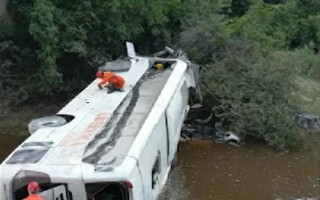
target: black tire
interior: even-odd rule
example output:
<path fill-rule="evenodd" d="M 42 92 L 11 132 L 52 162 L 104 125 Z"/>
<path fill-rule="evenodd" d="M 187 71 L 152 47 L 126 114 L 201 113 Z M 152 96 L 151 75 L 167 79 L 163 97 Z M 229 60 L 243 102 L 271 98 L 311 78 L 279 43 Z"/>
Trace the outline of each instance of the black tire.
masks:
<path fill-rule="evenodd" d="M 67 124 L 67 123 L 66 119 L 60 116 L 46 116 L 48 117 L 44 117 L 32 120 L 28 125 L 28 129 L 30 133 L 31 134 L 32 134 L 38 130 L 38 129 L 42 128 L 53 127 L 58 127 Z"/>

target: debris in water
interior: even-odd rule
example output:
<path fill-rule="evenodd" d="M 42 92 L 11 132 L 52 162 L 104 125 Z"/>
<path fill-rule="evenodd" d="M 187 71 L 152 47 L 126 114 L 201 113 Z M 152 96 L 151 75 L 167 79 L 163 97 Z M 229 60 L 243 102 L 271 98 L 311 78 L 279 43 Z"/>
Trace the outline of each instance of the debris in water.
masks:
<path fill-rule="evenodd" d="M 306 129 L 310 129 L 319 131 L 320 129 L 320 117 L 318 116 L 313 115 L 309 114 L 297 114 L 294 116 L 294 120 L 300 128 Z"/>
<path fill-rule="evenodd" d="M 212 111 L 209 116 L 205 119 L 196 119 L 196 122 L 200 124 L 205 124 L 210 122 L 213 116 L 213 115 Z"/>
<path fill-rule="evenodd" d="M 217 143 L 225 143 L 229 144 L 233 146 L 239 147 L 240 142 L 240 138 L 236 134 L 231 131 L 224 132 L 216 129 L 209 126 L 204 126 L 193 124 L 187 124 L 182 126 L 181 133 L 180 141 L 183 142 L 187 140 L 190 140 L 190 138 L 202 138 L 211 139 Z"/>
<path fill-rule="evenodd" d="M 202 105 L 198 103 L 195 104 L 190 107 L 192 109 L 197 109 L 202 107 L 204 105 Z"/>
<path fill-rule="evenodd" d="M 225 132 L 220 131 L 216 132 L 214 140 L 216 141 L 214 142 L 221 143 L 227 143 L 235 146 L 239 146 L 240 140 L 240 138 L 234 133 L 230 131 L 226 132 Z"/>

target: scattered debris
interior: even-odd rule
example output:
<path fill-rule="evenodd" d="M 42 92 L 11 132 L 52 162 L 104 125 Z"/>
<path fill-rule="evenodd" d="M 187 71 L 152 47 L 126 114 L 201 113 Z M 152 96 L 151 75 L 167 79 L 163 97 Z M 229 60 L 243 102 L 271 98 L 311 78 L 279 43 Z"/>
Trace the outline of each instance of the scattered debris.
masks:
<path fill-rule="evenodd" d="M 182 127 L 180 141 L 186 141 L 191 139 L 189 138 L 208 139 L 212 140 L 217 143 L 226 143 L 235 146 L 239 147 L 240 145 L 240 137 L 232 131 L 226 131 L 218 130 L 214 125 L 214 113 L 212 110 L 208 112 L 208 110 L 203 109 L 198 109 L 197 113 L 193 113 L 196 115 L 190 117 Z M 199 118 L 199 113 L 202 117 L 205 112 L 209 115 L 205 118 Z M 200 108 L 203 106 L 202 105 L 198 107 Z"/>
<path fill-rule="evenodd" d="M 234 133 L 230 131 L 225 132 L 225 131 L 218 130 L 215 128 L 208 126 L 199 125 L 195 124 L 186 124 L 182 126 L 180 141 L 183 142 L 189 140 L 191 139 L 189 138 L 198 138 L 203 139 L 201 138 L 211 139 L 217 143 L 227 143 L 231 145 L 239 147 L 240 142 L 240 138 Z"/>
<path fill-rule="evenodd" d="M 315 130 L 319 131 L 320 129 L 320 117 L 318 116 L 313 115 L 309 114 L 297 114 L 294 116 L 294 120 L 299 127 L 305 129 L 311 130 Z"/>
<path fill-rule="evenodd" d="M 205 119 L 196 119 L 196 122 L 200 124 L 205 124 L 211 121 L 211 120 L 213 116 L 213 112 L 211 112 L 209 116 L 210 117 L 208 117 Z"/>
<path fill-rule="evenodd" d="M 185 142 L 191 139 L 187 136 L 183 134 L 181 134 L 179 141 L 180 142 Z"/>
<path fill-rule="evenodd" d="M 220 143 L 227 143 L 234 146 L 241 146 L 239 145 L 240 141 L 240 138 L 234 133 L 230 131 L 226 132 L 218 131 L 217 133 L 216 131 L 215 138 L 215 142 Z"/>
<path fill-rule="evenodd" d="M 197 109 L 202 107 L 203 105 L 199 103 L 197 103 L 193 105 L 189 108 L 193 109 Z"/>

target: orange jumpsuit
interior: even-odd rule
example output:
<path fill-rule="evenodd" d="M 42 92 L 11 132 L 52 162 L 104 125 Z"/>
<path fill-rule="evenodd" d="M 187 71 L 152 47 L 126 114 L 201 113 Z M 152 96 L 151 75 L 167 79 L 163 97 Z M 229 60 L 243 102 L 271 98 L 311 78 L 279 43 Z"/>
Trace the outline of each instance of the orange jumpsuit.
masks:
<path fill-rule="evenodd" d="M 102 78 L 100 79 L 102 79 L 98 85 L 101 86 L 102 86 L 106 83 L 107 83 L 108 81 L 109 85 L 113 85 L 116 88 L 114 89 L 119 89 L 123 88 L 125 81 L 122 77 L 114 73 L 110 72 L 104 72 Z"/>
<path fill-rule="evenodd" d="M 29 196 L 23 199 L 24 200 L 44 200 L 40 195 L 36 194 L 30 194 Z"/>

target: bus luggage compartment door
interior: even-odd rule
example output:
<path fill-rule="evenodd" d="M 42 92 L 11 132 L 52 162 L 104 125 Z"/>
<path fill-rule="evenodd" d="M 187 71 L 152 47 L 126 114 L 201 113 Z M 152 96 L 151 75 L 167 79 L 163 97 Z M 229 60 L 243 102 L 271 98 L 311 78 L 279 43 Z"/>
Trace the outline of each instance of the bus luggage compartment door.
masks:
<path fill-rule="evenodd" d="M 42 199 L 49 200 L 68 200 L 67 197 L 66 190 L 67 192 L 66 187 L 65 185 L 60 185 L 58 186 L 41 192 L 40 195 L 44 198 Z"/>

